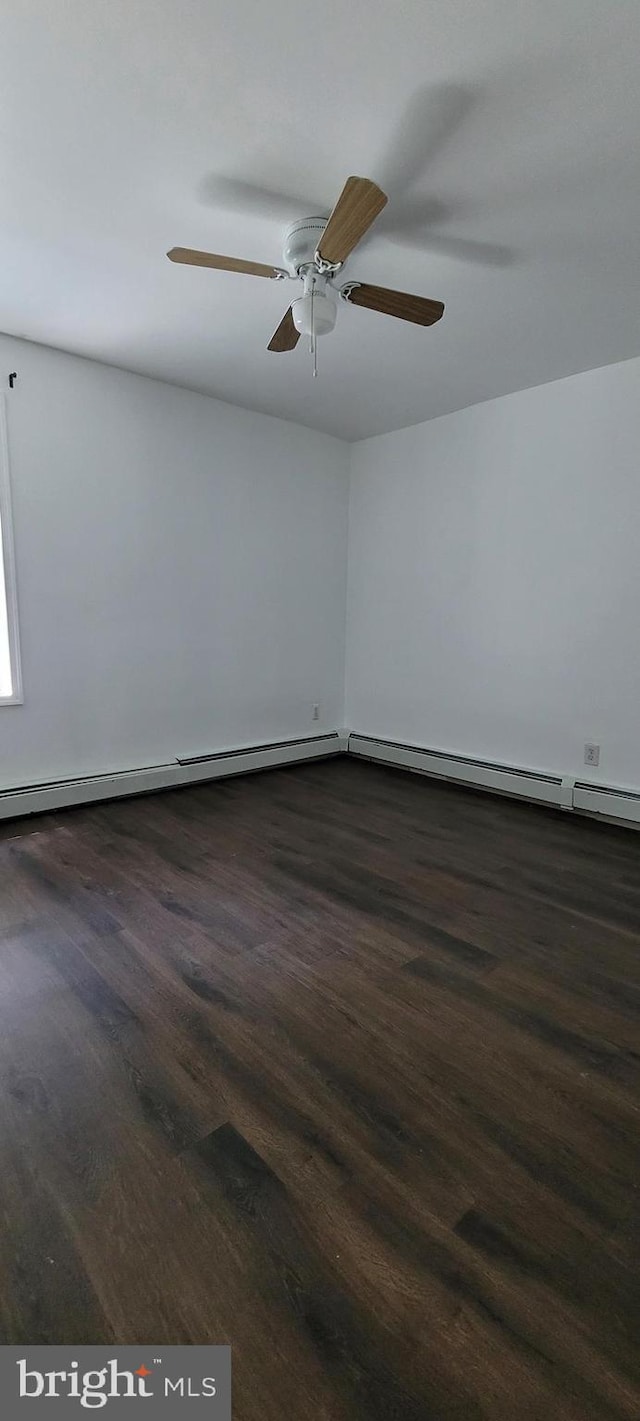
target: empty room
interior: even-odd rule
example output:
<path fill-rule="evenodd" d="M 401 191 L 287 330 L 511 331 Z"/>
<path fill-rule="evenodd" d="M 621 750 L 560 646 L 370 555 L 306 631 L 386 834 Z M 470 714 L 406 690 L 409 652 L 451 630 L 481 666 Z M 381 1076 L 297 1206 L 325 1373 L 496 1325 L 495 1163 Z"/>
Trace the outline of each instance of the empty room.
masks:
<path fill-rule="evenodd" d="M 0 65 L 0 1396 L 8 1414 L 129 1416 L 137 1400 L 154 1416 L 265 1421 L 637 1421 L 640 1414 L 640 108 L 640 6 L 587 0 L 296 0 L 21 0 L 4 8 Z"/>

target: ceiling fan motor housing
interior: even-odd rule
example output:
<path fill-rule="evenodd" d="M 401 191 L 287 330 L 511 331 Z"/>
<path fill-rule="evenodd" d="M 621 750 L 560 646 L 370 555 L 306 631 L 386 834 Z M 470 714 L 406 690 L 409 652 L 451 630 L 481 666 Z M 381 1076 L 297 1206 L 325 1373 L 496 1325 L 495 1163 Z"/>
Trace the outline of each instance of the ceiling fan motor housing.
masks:
<path fill-rule="evenodd" d="M 283 250 L 283 262 L 293 276 L 297 276 L 307 266 L 314 263 L 315 253 L 327 223 L 327 218 L 316 216 L 303 219 L 290 226 L 285 236 Z"/>

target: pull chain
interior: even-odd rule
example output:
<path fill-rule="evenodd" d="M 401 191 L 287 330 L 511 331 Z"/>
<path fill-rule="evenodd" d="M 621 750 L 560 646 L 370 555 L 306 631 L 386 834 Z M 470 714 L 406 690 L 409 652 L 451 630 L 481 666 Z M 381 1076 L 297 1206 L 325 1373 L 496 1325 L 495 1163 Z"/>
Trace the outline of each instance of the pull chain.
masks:
<path fill-rule="evenodd" d="M 313 357 L 313 376 L 317 378 L 317 339 L 315 329 L 315 307 L 314 303 L 315 289 L 315 281 L 311 291 L 311 329 L 310 352 Z"/>
<path fill-rule="evenodd" d="M 311 304 L 311 316 L 309 336 L 309 351 L 313 358 L 313 376 L 317 378 L 317 338 L 315 322 L 315 278 L 311 276 L 310 277 L 305 279 L 305 294 L 309 296 Z M 307 286 L 307 279 L 308 279 L 308 289 Z"/>

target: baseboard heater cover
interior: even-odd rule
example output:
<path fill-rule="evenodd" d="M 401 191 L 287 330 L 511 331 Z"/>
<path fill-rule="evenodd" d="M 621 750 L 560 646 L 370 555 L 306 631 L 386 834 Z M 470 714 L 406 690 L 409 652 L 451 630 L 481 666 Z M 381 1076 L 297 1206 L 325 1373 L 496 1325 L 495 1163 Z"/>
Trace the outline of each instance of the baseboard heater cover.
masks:
<path fill-rule="evenodd" d="M 0 792 L 0 819 L 19 817 L 102 800 L 156 791 L 209 780 L 341 753 L 346 749 L 347 738 L 336 730 L 322 735 L 179 758 L 165 764 L 13 787 Z"/>
<path fill-rule="evenodd" d="M 594 815 L 603 815 L 609 818 L 626 820 L 640 823 L 640 793 L 618 787 L 612 787 L 586 782 L 576 782 L 573 791 L 573 808 Z"/>
<path fill-rule="evenodd" d="M 8 819 L 98 801 L 166 789 L 347 752 L 354 755 L 468 785 L 620 821 L 640 824 L 640 792 L 572 779 L 387 740 L 341 729 L 316 736 L 181 757 L 164 764 L 12 787 L 0 792 L 0 819 Z"/>
<path fill-rule="evenodd" d="M 468 757 L 391 741 L 381 740 L 374 737 L 351 732 L 348 743 L 349 753 L 397 766 L 404 767 L 447 780 L 455 780 L 472 787 L 480 787 L 558 806 L 563 806 L 563 782 L 561 776 L 479 760 Z"/>
<path fill-rule="evenodd" d="M 216 762 L 255 754 L 256 752 L 281 751 L 285 749 L 317 744 L 318 740 L 339 740 L 339 732 L 335 731 L 319 736 L 304 737 L 292 740 L 267 743 L 261 743 L 256 745 L 206 753 L 187 757 L 178 757 L 178 763 L 184 766 Z"/>

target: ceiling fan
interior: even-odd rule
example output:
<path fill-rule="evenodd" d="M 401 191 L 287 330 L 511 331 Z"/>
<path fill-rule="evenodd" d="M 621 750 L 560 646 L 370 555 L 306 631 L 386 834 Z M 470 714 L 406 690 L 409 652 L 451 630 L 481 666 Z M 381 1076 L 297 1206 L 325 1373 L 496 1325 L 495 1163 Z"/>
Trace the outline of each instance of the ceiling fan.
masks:
<path fill-rule="evenodd" d="M 333 330 L 336 322 L 338 299 L 424 326 L 432 325 L 442 317 L 445 305 L 441 302 L 352 280 L 337 288 L 336 278 L 347 259 L 386 205 L 388 196 L 370 179 L 353 176 L 348 178 L 329 219 L 310 217 L 297 222 L 287 231 L 283 251 L 284 267 L 272 266 L 180 247 L 172 248 L 166 255 L 174 262 L 247 274 L 275 280 L 301 280 L 304 292 L 293 300 L 266 348 L 279 353 L 294 349 L 301 335 L 308 335 L 314 360 L 314 375 L 317 371 L 316 338 Z"/>

